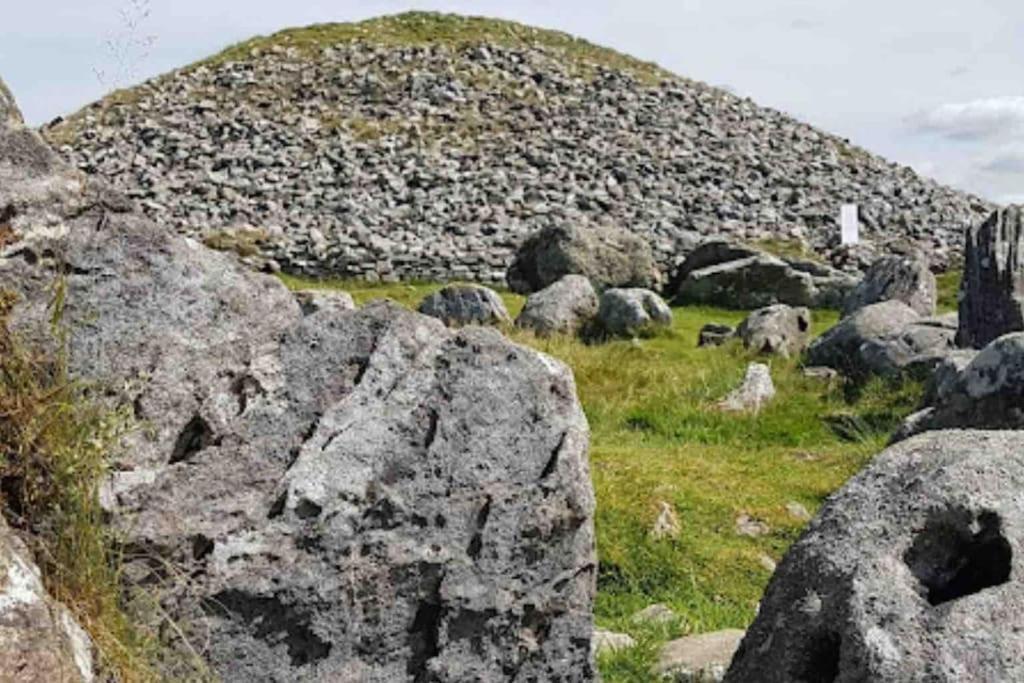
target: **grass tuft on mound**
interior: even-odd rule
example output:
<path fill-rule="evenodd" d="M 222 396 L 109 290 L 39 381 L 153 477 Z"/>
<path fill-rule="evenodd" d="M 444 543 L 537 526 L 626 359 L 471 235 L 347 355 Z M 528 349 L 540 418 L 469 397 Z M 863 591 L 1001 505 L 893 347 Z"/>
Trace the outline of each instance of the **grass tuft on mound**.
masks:
<path fill-rule="evenodd" d="M 506 20 L 417 11 L 375 18 L 355 23 L 328 23 L 284 30 L 269 36 L 259 36 L 232 46 L 194 66 L 215 66 L 227 62 L 249 60 L 253 50 L 265 51 L 276 47 L 297 49 L 304 55 L 313 55 L 324 48 L 343 43 L 359 42 L 389 47 L 444 45 L 456 49 L 482 44 L 488 44 L 512 48 L 540 48 L 558 53 L 569 63 L 589 72 L 597 67 L 627 72 L 643 82 L 656 83 L 664 79 L 679 78 L 654 64 L 637 59 L 559 31 L 536 28 Z"/>
<path fill-rule="evenodd" d="M 778 561 L 806 524 L 790 514 L 786 505 L 799 502 L 813 515 L 824 500 L 884 447 L 889 435 L 902 418 L 914 410 L 922 393 L 919 384 L 874 381 L 854 394 L 840 383 L 804 378 L 797 359 L 757 358 L 735 341 L 720 348 L 696 348 L 699 327 L 712 321 L 736 325 L 746 316 L 743 312 L 700 307 L 677 307 L 672 330 L 648 339 L 615 341 L 592 347 L 570 338 L 539 339 L 514 327 L 505 330 L 513 340 L 561 359 L 573 369 L 581 401 L 591 426 L 591 467 L 597 502 L 596 524 L 600 565 L 596 618 L 600 627 L 631 634 L 639 642 L 636 648 L 601 657 L 601 672 L 608 683 L 647 682 L 660 645 L 671 638 L 726 628 L 747 628 L 770 576 L 767 560 Z M 778 394 L 774 402 L 756 415 L 724 414 L 714 404 L 739 383 L 752 359 L 770 363 Z M 352 281 L 317 281 L 281 276 L 292 289 L 319 287 L 345 289 L 360 304 L 386 296 L 412 308 L 441 285 L 419 284 L 370 285 Z M 664 502 L 674 510 L 681 524 L 678 538 L 657 540 L 649 533 Z M 666 604 L 679 616 L 673 623 L 655 625 L 634 623 L 631 615 L 657 601 Z M 737 534 L 735 521 L 742 514 L 765 523 L 771 531 L 755 538 Z M 814 333 L 819 334 L 839 320 L 834 311 L 816 311 Z M 524 298 L 507 292 L 501 293 L 513 317 L 522 307 Z"/>

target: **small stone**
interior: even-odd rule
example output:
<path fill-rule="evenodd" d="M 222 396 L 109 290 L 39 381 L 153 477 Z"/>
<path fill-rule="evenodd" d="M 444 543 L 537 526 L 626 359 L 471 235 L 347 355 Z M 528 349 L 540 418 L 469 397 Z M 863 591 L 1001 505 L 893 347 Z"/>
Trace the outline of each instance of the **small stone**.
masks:
<path fill-rule="evenodd" d="M 775 396 L 775 389 L 771 377 L 770 370 L 767 365 L 752 362 L 748 367 L 742 384 L 718 404 L 720 409 L 729 412 L 757 412 Z"/>
<path fill-rule="evenodd" d="M 765 553 L 760 553 L 758 556 L 758 561 L 761 566 L 765 569 L 770 572 L 774 572 L 777 567 L 776 561 Z"/>
<path fill-rule="evenodd" d="M 673 610 L 666 605 L 659 603 L 655 603 L 639 611 L 631 617 L 631 621 L 639 623 L 660 624 L 670 623 L 676 620 L 677 616 Z"/>
<path fill-rule="evenodd" d="M 717 323 L 708 323 L 703 326 L 699 332 L 698 347 L 715 346 L 720 346 L 735 336 L 736 332 L 735 328 L 728 325 Z"/>
<path fill-rule="evenodd" d="M 812 517 L 806 507 L 797 502 L 789 502 L 786 506 L 787 513 L 793 518 L 799 521 L 805 522 L 810 520 Z"/>
<path fill-rule="evenodd" d="M 677 515 L 673 507 L 668 502 L 659 502 L 660 512 L 651 531 L 651 535 L 655 540 L 672 539 L 678 538 L 680 531 L 680 523 Z"/>
<path fill-rule="evenodd" d="M 679 683 L 720 683 L 723 679 L 731 661 L 744 635 L 744 631 L 732 629 L 686 637 L 666 643 L 661 650 L 653 673 L 663 680 L 667 679 Z"/>
<path fill-rule="evenodd" d="M 738 535 L 753 537 L 758 537 L 769 534 L 771 529 L 766 523 L 758 519 L 752 517 L 745 513 L 737 517 L 735 525 L 735 530 Z"/>
<path fill-rule="evenodd" d="M 591 642 L 591 649 L 595 656 L 604 653 L 612 653 L 631 648 L 636 647 L 636 641 L 628 634 L 619 633 L 597 628 L 594 632 L 593 638 Z"/>

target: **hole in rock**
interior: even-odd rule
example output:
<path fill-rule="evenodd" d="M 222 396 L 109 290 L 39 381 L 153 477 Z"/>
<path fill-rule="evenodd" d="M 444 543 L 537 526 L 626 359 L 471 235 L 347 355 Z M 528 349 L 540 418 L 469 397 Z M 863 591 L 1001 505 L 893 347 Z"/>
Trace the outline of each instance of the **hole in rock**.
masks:
<path fill-rule="evenodd" d="M 296 515 L 301 519 L 313 519 L 319 517 L 322 511 L 322 507 L 318 504 L 307 499 L 302 499 L 297 505 L 295 509 Z"/>
<path fill-rule="evenodd" d="M 211 554 L 215 547 L 215 542 L 211 539 L 202 534 L 198 534 L 193 538 L 192 549 L 193 559 L 197 561 L 202 560 Z"/>
<path fill-rule="evenodd" d="M 838 634 L 827 632 L 815 635 L 809 643 L 803 657 L 798 662 L 798 669 L 793 672 L 795 678 L 803 683 L 832 683 L 839 677 L 841 648 L 841 639 Z"/>
<path fill-rule="evenodd" d="M 169 464 L 173 464 L 185 461 L 214 443 L 213 433 L 207 422 L 200 416 L 196 414 L 182 430 L 177 439 L 170 459 Z"/>
<path fill-rule="evenodd" d="M 968 596 L 1007 582 L 1010 578 L 1012 559 L 1012 548 L 1002 532 L 1000 516 L 992 512 L 984 512 L 976 516 L 965 509 L 951 509 L 933 513 L 904 556 L 904 561 L 921 584 L 931 605 L 938 605 Z"/>

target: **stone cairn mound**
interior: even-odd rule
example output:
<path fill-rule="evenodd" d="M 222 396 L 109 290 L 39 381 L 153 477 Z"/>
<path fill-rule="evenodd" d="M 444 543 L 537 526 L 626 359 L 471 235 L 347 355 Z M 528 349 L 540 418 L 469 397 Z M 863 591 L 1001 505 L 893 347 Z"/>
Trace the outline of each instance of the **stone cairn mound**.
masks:
<path fill-rule="evenodd" d="M 363 23 L 294 30 L 240 44 L 213 58 L 115 94 L 45 128 L 43 133 L 74 166 L 105 178 L 136 199 L 151 218 L 189 236 L 223 241 L 221 232 L 240 229 L 255 261 L 297 273 L 382 279 L 502 281 L 518 243 L 546 226 L 605 224 L 635 232 L 649 243 L 663 275 L 667 275 L 696 239 L 719 236 L 741 241 L 803 239 L 821 257 L 847 258 L 838 247 L 837 207 L 848 201 L 859 204 L 864 237 L 879 249 L 890 240 L 912 241 L 940 268 L 959 252 L 962 232 L 990 211 L 986 202 L 939 185 L 781 113 L 565 35 L 498 21 L 413 13 Z"/>

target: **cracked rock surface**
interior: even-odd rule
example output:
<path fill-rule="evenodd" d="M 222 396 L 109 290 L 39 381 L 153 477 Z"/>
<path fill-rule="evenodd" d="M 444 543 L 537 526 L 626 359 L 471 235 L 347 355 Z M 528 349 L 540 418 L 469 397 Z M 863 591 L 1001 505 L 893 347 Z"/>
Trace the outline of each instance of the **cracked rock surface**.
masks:
<path fill-rule="evenodd" d="M 216 673 L 225 681 L 588 681 L 594 678 L 591 651 L 596 564 L 593 530 L 593 497 L 587 461 L 588 430 L 569 369 L 543 355 L 512 344 L 494 330 L 471 328 L 452 333 L 439 322 L 383 302 L 350 312 L 347 301 L 301 303 L 274 278 L 250 273 L 230 258 L 152 224 L 101 183 L 65 166 L 31 130 L 0 124 L 0 204 L 11 230 L 0 248 L 0 286 L 21 295 L 12 324 L 41 343 L 47 339 L 47 302 L 58 271 L 66 274 L 71 369 L 113 402 L 130 406 L 139 425 L 120 456 L 103 500 L 128 545 L 127 582 L 160 588 L 163 609 L 185 630 Z"/>

